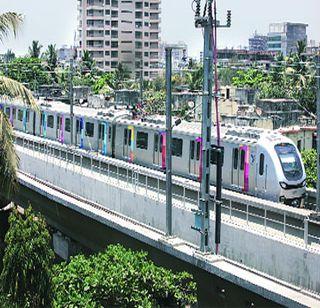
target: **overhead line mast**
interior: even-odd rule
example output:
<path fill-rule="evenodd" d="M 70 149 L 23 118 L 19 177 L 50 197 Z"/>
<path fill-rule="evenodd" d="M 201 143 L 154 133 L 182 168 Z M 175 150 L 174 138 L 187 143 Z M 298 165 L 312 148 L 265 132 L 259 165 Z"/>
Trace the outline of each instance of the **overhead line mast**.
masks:
<path fill-rule="evenodd" d="M 214 75 L 215 79 L 214 86 L 214 96 L 216 112 L 217 130 L 217 146 L 213 149 L 217 168 L 217 191 L 215 200 L 216 216 L 215 241 L 217 254 L 220 241 L 221 215 L 221 194 L 223 151 L 220 147 L 220 131 L 218 105 L 218 84 L 217 61 L 217 27 L 231 27 L 231 11 L 228 10 L 227 25 L 220 25 L 216 18 L 216 0 L 206 0 L 205 2 L 203 15 L 201 17 L 201 0 L 195 0 L 196 5 L 195 14 L 195 24 L 196 28 L 204 28 L 204 36 L 203 69 L 204 73 L 203 88 L 202 113 L 202 122 L 201 137 L 202 143 L 200 180 L 201 178 L 200 191 L 199 210 L 196 211 L 196 226 L 191 227 L 200 232 L 201 236 L 200 248 L 201 252 L 205 253 L 209 251 L 209 243 L 210 219 L 209 202 L 213 199 L 210 195 L 210 167 L 211 153 L 212 149 L 211 144 L 212 112 L 213 90 L 213 64 L 215 65 L 214 70 Z"/>

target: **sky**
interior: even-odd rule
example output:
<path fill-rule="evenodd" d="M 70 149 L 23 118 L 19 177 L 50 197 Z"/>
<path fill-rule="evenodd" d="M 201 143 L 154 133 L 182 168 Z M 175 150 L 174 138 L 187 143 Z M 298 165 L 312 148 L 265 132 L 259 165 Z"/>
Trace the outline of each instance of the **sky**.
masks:
<path fill-rule="evenodd" d="M 308 38 L 320 42 L 320 0 L 217 0 L 218 6 L 218 18 L 224 24 L 226 17 L 226 10 L 232 9 L 232 29 L 219 29 L 218 36 L 218 47 L 233 47 L 248 46 L 248 38 L 256 31 L 263 34 L 268 32 L 269 23 L 286 21 L 295 22 L 301 22 L 309 24 L 308 31 Z M 65 44 L 69 45 L 73 43 L 75 31 L 77 27 L 77 0 L 0 0 L 1 5 L 0 12 L 11 11 L 19 12 L 25 16 L 25 21 L 20 30 L 17 38 L 10 38 L 0 43 L 0 54 L 10 48 L 18 55 L 26 54 L 32 40 L 39 40 L 44 47 L 54 42 L 58 48 Z M 194 28 L 194 14 L 191 8 L 192 0 L 162 0 L 161 36 L 164 41 L 171 43 L 183 41 L 189 45 L 189 56 L 198 57 L 203 45 L 201 30 Z"/>

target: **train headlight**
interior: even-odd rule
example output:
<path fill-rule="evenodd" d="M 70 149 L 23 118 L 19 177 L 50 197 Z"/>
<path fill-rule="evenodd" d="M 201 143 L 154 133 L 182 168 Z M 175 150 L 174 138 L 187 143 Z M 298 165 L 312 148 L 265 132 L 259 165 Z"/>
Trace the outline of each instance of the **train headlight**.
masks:
<path fill-rule="evenodd" d="M 306 185 L 306 180 L 304 180 L 301 185 L 303 187 L 307 186 Z"/>
<path fill-rule="evenodd" d="M 285 182 L 281 182 L 279 183 L 280 185 L 283 189 L 287 189 L 288 186 Z"/>

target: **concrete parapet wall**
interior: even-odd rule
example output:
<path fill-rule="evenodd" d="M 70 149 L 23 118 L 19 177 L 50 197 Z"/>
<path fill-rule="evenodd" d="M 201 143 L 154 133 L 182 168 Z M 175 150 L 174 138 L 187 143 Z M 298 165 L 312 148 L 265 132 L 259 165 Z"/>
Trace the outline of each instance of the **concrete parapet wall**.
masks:
<path fill-rule="evenodd" d="M 69 192 L 97 203 L 111 210 L 115 211 L 160 230 L 165 231 L 165 210 L 164 195 L 158 199 L 156 192 L 148 191 L 143 187 L 138 187 L 131 182 L 120 181 L 80 167 L 40 153 L 35 153 L 17 145 L 17 152 L 20 157 L 20 170 L 59 187 Z M 221 254 L 230 259 L 300 287 L 315 291 L 320 293 L 320 250 L 305 249 L 291 241 L 276 237 L 268 233 L 262 234 L 244 226 L 223 222 L 221 233 Z M 194 206 L 175 203 L 173 210 L 173 231 L 176 236 L 195 245 L 199 244 L 199 234 L 190 228 L 194 223 L 194 214 L 191 210 Z M 212 227 L 210 245 L 213 249 L 214 231 Z M 214 213 L 211 213 L 211 226 L 214 226 Z"/>

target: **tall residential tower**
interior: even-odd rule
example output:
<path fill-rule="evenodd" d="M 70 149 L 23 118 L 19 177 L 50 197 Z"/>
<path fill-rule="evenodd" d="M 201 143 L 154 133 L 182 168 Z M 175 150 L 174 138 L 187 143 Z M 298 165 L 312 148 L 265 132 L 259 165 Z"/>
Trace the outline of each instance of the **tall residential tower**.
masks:
<path fill-rule="evenodd" d="M 111 71 L 117 68 L 118 64 L 120 63 L 130 70 L 136 77 L 140 76 L 142 67 L 143 75 L 145 79 L 154 78 L 159 73 L 160 47 L 160 8 L 161 0 L 78 0 L 79 24 L 79 56 L 81 56 L 84 50 L 88 50 L 96 62 L 98 67 L 106 71 Z"/>

